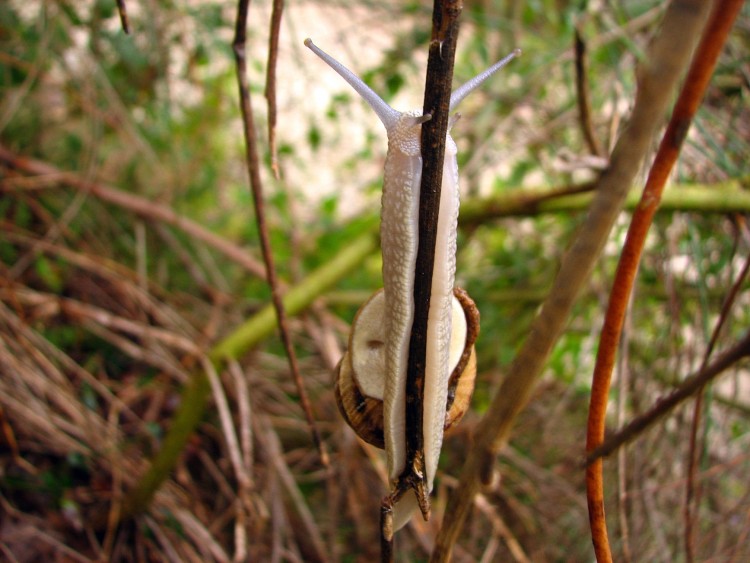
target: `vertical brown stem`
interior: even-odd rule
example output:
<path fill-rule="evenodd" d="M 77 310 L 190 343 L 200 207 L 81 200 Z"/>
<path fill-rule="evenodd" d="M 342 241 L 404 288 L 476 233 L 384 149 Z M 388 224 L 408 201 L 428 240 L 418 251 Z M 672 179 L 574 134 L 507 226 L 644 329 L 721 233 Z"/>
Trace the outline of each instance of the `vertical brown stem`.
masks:
<path fill-rule="evenodd" d="M 431 119 L 421 126 L 422 171 L 419 206 L 418 239 L 413 295 L 415 306 L 410 338 L 407 368 L 405 411 L 405 430 L 406 462 L 402 473 L 386 501 L 393 503 L 408 489 L 413 489 L 424 518 L 429 519 L 430 507 L 425 468 L 423 428 L 425 366 L 426 362 L 427 328 L 430 303 L 444 157 L 449 118 L 452 75 L 462 2 L 454 0 L 435 0 L 433 11 L 433 28 L 429 51 L 423 115 L 430 115 Z"/>
<path fill-rule="evenodd" d="M 117 6 L 123 31 L 127 34 L 130 34 L 130 28 L 128 15 L 125 0 L 117 0 Z"/>
<path fill-rule="evenodd" d="M 276 89 L 276 72 L 278 56 L 278 50 L 280 35 L 280 28 L 284 6 L 284 0 L 274 0 L 271 18 L 267 72 L 265 94 L 268 106 L 268 129 L 269 149 L 271 156 L 271 168 L 277 181 L 280 177 L 276 137 L 277 110 Z"/>
<path fill-rule="evenodd" d="M 453 0 L 436 0 L 434 4 L 432 38 L 430 43 L 423 114 L 430 114 L 433 118 L 421 126 L 421 141 L 423 164 L 420 191 L 418 235 L 419 239 L 416 261 L 414 289 L 415 310 L 410 340 L 406 388 L 406 460 L 405 475 L 410 474 L 416 478 L 417 494 L 423 514 L 426 519 L 430 513 L 425 484 L 423 437 L 422 429 L 427 325 L 430 302 L 445 147 L 449 120 L 449 108 L 454 61 L 462 2 Z"/>
<path fill-rule="evenodd" d="M 427 331 L 436 243 L 443 168 L 448 127 L 453 69 L 462 4 L 462 0 L 435 0 L 433 7 L 432 33 L 428 59 L 423 115 L 431 115 L 431 119 L 422 125 L 421 132 L 422 172 L 420 190 L 418 230 L 418 244 L 415 268 L 414 295 L 414 318 L 411 331 L 407 366 L 405 428 L 406 461 L 404 469 L 389 496 L 384 499 L 381 517 L 381 560 L 385 562 L 393 560 L 392 506 L 405 493 L 413 489 L 424 518 L 429 519 L 430 507 L 425 467 L 423 427 L 425 367 L 426 361 Z"/>
<path fill-rule="evenodd" d="M 591 119 L 591 107 L 589 95 L 589 86 L 587 76 L 586 44 L 584 42 L 578 29 L 576 29 L 574 42 L 577 100 L 581 128 L 587 145 L 592 154 L 602 156 L 602 151 L 596 138 Z"/>
<path fill-rule="evenodd" d="M 393 527 L 393 501 L 390 496 L 383 499 L 381 506 L 380 522 L 381 536 L 381 563 L 390 563 L 394 562 L 393 543 L 394 532 Z"/>
<path fill-rule="evenodd" d="M 328 466 L 328 457 L 313 417 L 311 405 L 302 381 L 296 356 L 286 320 L 286 314 L 276 273 L 265 216 L 262 184 L 260 176 L 260 167 L 246 66 L 246 29 L 249 0 L 239 0 L 238 11 L 233 48 L 235 55 L 240 101 L 246 145 L 246 160 L 253 198 L 260 242 L 275 311 L 283 344 L 288 358 L 291 373 L 298 391 L 302 407 L 323 465 Z"/>

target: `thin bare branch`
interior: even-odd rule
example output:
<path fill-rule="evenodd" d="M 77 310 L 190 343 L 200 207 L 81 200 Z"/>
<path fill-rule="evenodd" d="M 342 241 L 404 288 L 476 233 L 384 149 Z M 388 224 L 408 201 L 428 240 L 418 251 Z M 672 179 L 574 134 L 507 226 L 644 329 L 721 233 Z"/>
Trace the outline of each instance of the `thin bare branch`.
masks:
<path fill-rule="evenodd" d="M 432 33 L 429 50 L 423 114 L 433 116 L 421 127 L 422 169 L 419 203 L 418 243 L 414 281 L 414 320 L 411 328 L 406 383 L 406 461 L 404 471 L 399 478 L 396 490 L 410 488 L 414 490 L 425 520 L 429 518 L 429 499 L 425 480 L 423 430 L 423 407 L 427 336 L 427 326 L 430 304 L 439 210 L 446 139 L 450 115 L 449 110 L 455 54 L 457 42 L 462 2 L 451 0 L 436 0 L 433 7 Z"/>
<path fill-rule="evenodd" d="M 603 153 L 595 134 L 591 118 L 591 105 L 590 101 L 587 68 L 586 45 L 582 37 L 578 27 L 575 32 L 574 46 L 575 60 L 577 101 L 579 113 L 580 124 L 583 135 L 590 152 L 595 155 L 601 156 Z"/>
<path fill-rule="evenodd" d="M 265 95 L 268 105 L 268 129 L 269 151 L 271 155 L 271 167 L 276 179 L 280 179 L 280 171 L 278 159 L 278 151 L 276 139 L 277 110 L 276 87 L 276 73 L 278 57 L 278 50 L 280 35 L 280 29 L 284 5 L 284 0 L 274 0 L 271 18 Z"/>
<path fill-rule="evenodd" d="M 312 412 L 312 407 L 303 383 L 286 318 L 286 313 L 282 298 L 281 289 L 278 281 L 266 222 L 262 183 L 260 175 L 260 166 L 246 65 L 246 31 L 249 0 L 239 0 L 233 47 L 235 58 L 240 101 L 246 145 L 246 161 L 254 203 L 256 219 L 261 247 L 266 269 L 266 276 L 271 290 L 273 303 L 283 344 L 288 358 L 290 370 L 299 394 L 300 401 L 322 464 L 328 466 L 328 457 Z"/>
<path fill-rule="evenodd" d="M 429 493 L 426 478 L 423 425 L 427 332 L 436 244 L 446 138 L 448 130 L 453 70 L 462 4 L 461 0 L 435 0 L 433 7 L 432 32 L 429 50 L 424 102 L 422 114 L 432 116 L 421 128 L 422 166 L 418 218 L 418 242 L 413 286 L 414 308 L 409 344 L 406 379 L 405 446 L 406 452 L 404 468 L 388 496 L 381 502 L 381 562 L 393 561 L 393 505 L 405 494 L 412 490 L 425 520 L 429 519 L 430 511 Z"/>
<path fill-rule="evenodd" d="M 125 0 L 116 0 L 119 14 L 122 28 L 126 34 L 130 34 L 130 26 L 129 21 L 126 4 Z"/>
<path fill-rule="evenodd" d="M 620 447 L 634 439 L 644 431 L 650 427 L 680 404 L 697 392 L 723 372 L 744 358 L 750 356 L 750 331 L 702 370 L 688 377 L 668 396 L 660 400 L 648 411 L 634 419 L 626 426 L 610 437 L 598 447 L 587 454 L 586 462 L 587 466 L 610 455 Z"/>

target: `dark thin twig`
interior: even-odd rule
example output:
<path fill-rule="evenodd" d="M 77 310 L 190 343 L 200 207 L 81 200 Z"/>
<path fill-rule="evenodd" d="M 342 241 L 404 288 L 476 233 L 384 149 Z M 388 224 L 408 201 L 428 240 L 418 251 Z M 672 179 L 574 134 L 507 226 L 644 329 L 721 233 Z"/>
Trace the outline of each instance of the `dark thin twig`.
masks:
<path fill-rule="evenodd" d="M 284 6 L 284 0 L 274 0 L 271 18 L 267 72 L 265 94 L 268 106 L 268 129 L 269 149 L 271 157 L 271 167 L 275 177 L 278 181 L 280 175 L 276 137 L 277 110 L 276 87 L 276 74 L 280 33 L 280 28 Z"/>
<path fill-rule="evenodd" d="M 296 356 L 286 320 L 286 316 L 275 268 L 265 216 L 260 167 L 246 67 L 246 29 L 249 0 L 239 0 L 233 48 L 235 55 L 240 101 L 246 145 L 246 160 L 254 203 L 260 242 L 275 311 L 283 344 L 285 348 L 291 371 L 308 424 L 323 465 L 328 467 L 328 457 L 312 414 L 312 408 L 301 378 Z"/>
<path fill-rule="evenodd" d="M 126 5 L 125 0 L 117 0 L 117 5 L 120 18 L 121 24 L 123 30 L 126 34 L 130 34 L 130 28 Z"/>
<path fill-rule="evenodd" d="M 462 2 L 453 0 L 436 0 L 433 13 L 433 29 L 429 53 L 423 113 L 432 115 L 432 119 L 421 126 L 421 142 L 423 162 L 420 190 L 418 238 L 414 286 L 414 318 L 410 338 L 406 388 L 406 462 L 405 473 L 399 478 L 404 480 L 408 474 L 416 478 L 417 488 L 424 487 L 425 478 L 422 424 L 427 330 L 427 323 L 430 303 L 444 157 L 449 118 L 449 109 L 453 70 L 461 7 Z M 426 518 L 430 514 L 421 507 Z"/>
<path fill-rule="evenodd" d="M 587 70 L 586 45 L 581 36 L 579 29 L 576 29 L 574 43 L 576 80 L 577 102 L 579 112 L 580 124 L 584 138 L 592 154 L 601 156 L 603 153 L 595 135 L 591 118 L 591 107 L 589 93 L 589 88 Z"/>
<path fill-rule="evenodd" d="M 694 560 L 693 551 L 694 540 L 693 536 L 694 520 L 699 502 L 695 487 L 698 456 L 696 454 L 698 440 L 697 435 L 700 424 L 703 402 L 703 388 L 698 393 L 694 407 L 690 438 L 690 444 L 687 462 L 687 471 L 686 496 L 684 510 L 686 560 L 690 561 Z M 729 318 L 729 314 L 750 272 L 750 255 L 748 255 L 742 268 L 725 299 L 702 360 L 699 372 L 705 369 L 712 354 L 725 323 Z"/>
<path fill-rule="evenodd" d="M 445 147 L 448 128 L 453 70 L 462 4 L 461 0 L 435 0 L 433 7 L 432 34 L 429 49 L 423 115 L 431 114 L 432 118 L 421 126 L 422 171 L 419 206 L 418 239 L 414 286 L 414 318 L 411 330 L 407 367 L 405 427 L 406 460 L 404 469 L 390 494 L 384 501 L 381 522 L 381 561 L 393 561 L 393 533 L 387 524 L 391 521 L 389 508 L 409 489 L 413 490 L 424 518 L 429 519 L 430 505 L 426 479 L 423 433 L 424 391 L 428 316 L 430 304 Z"/>
<path fill-rule="evenodd" d="M 750 332 L 748 332 L 734 345 L 729 348 L 704 369 L 688 377 L 668 396 L 660 400 L 648 411 L 633 420 L 627 425 L 609 438 L 600 446 L 588 453 L 585 464 L 588 465 L 615 452 L 620 447 L 634 439 L 688 398 L 699 391 L 707 384 L 727 369 L 742 359 L 750 356 Z"/>
<path fill-rule="evenodd" d="M 381 504 L 380 526 L 381 532 L 381 563 L 390 563 L 394 561 L 393 544 L 393 501 L 391 497 L 385 497 Z"/>

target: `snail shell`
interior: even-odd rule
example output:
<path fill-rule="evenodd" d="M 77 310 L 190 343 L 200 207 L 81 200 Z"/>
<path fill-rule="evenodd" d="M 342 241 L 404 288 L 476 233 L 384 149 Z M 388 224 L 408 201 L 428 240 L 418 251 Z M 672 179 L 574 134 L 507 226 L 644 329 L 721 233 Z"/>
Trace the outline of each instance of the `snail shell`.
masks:
<path fill-rule="evenodd" d="M 385 385 L 385 300 L 382 288 L 372 295 L 356 314 L 350 334 L 348 349 L 337 366 L 336 373 L 335 394 L 339 410 L 349 426 L 365 441 L 379 448 L 384 449 L 384 434 L 383 401 Z M 452 306 L 452 330 L 449 355 L 451 374 L 449 379 L 444 430 L 458 423 L 467 411 L 474 388 L 476 372 L 476 357 L 474 344 L 479 332 L 479 314 L 475 304 L 463 289 L 455 288 Z"/>

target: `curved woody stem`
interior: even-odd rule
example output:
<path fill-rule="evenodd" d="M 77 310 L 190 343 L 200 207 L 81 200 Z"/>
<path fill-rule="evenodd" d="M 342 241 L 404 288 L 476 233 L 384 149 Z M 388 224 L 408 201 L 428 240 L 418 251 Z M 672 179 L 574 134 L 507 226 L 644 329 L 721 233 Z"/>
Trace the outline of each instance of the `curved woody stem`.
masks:
<path fill-rule="evenodd" d="M 720 52 L 742 4 L 742 0 L 728 0 L 717 3 L 708 23 L 650 171 L 640 202 L 633 216 L 618 266 L 601 335 L 593 378 L 589 415 L 586 450 L 590 452 L 603 444 L 607 402 L 612 371 L 628 303 L 647 235 L 660 201 L 668 177 L 676 161 L 690 124 L 704 95 Z M 611 561 L 604 506 L 602 459 L 598 458 L 586 467 L 587 494 L 593 543 L 598 561 Z"/>

